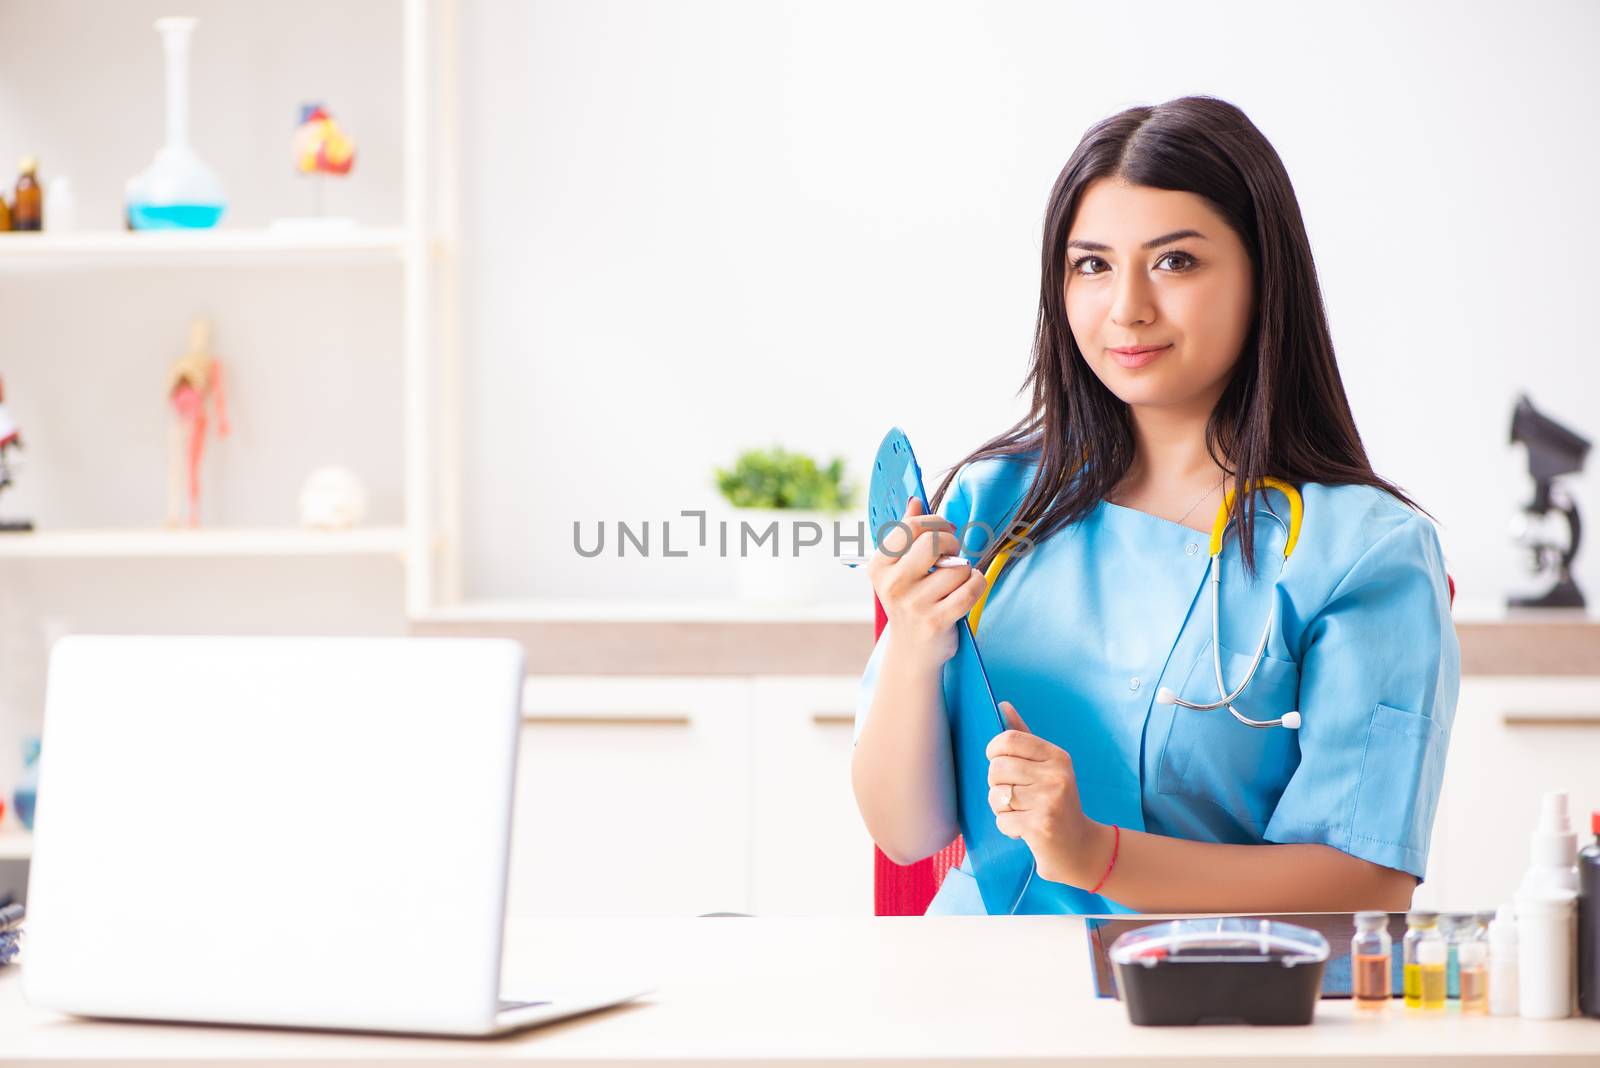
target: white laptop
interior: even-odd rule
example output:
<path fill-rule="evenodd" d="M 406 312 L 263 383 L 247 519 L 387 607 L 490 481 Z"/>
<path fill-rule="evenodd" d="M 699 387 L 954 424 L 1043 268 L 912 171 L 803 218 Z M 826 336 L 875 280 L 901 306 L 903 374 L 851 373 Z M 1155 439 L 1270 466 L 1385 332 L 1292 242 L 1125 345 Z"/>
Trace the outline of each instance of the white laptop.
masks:
<path fill-rule="evenodd" d="M 87 1016 L 449 1035 L 495 1035 L 615 1005 L 650 991 L 620 978 L 600 989 L 550 985 L 501 992 L 501 953 L 523 666 L 520 645 L 504 640 L 70 636 L 55 644 L 50 660 L 22 973 L 24 996 L 36 1006 Z"/>

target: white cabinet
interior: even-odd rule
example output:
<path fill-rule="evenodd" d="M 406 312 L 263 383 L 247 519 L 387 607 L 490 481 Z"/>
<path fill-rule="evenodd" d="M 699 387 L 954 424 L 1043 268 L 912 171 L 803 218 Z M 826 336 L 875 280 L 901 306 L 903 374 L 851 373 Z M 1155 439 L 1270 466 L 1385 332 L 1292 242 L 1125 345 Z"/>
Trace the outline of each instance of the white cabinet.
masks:
<path fill-rule="evenodd" d="M 527 681 L 509 902 L 512 915 L 699 914 L 721 910 L 766 915 L 871 914 L 873 846 L 855 806 L 848 773 L 857 679 L 853 676 L 533 677 Z M 1574 824 L 1587 841 L 1589 811 L 1600 807 L 1600 678 L 1472 677 L 1463 679 L 1431 849 L 1428 880 L 1416 892 L 1417 907 L 1484 910 L 1510 898 L 1527 863 L 1529 839 L 1543 790 L 1568 789 Z"/>
<path fill-rule="evenodd" d="M 753 778 L 752 813 L 754 828 L 752 847 L 753 911 L 761 915 L 873 914 L 873 843 L 857 810 L 849 778 L 857 677 L 770 677 L 752 678 L 750 704 Z"/>
<path fill-rule="evenodd" d="M 508 905 L 510 915 L 693 915 L 716 911 L 751 911 L 749 793 L 750 789 L 748 684 L 745 678 L 532 677 L 526 682 Z"/>
<path fill-rule="evenodd" d="M 1414 903 L 1419 907 L 1473 910 L 1489 909 L 1510 900 L 1529 861 L 1529 845 L 1544 790 L 1568 790 L 1570 811 L 1581 845 L 1589 840 L 1589 813 L 1600 808 L 1600 677 L 1515 677 L 1464 677 L 1446 762 L 1444 781 L 1430 851 L 1428 878 L 1417 891 Z"/>
<path fill-rule="evenodd" d="M 871 914 L 873 847 L 854 805 L 848 777 L 856 677 L 626 677 L 532 676 L 526 682 L 508 905 L 511 915 L 695 915 L 719 911 L 767 914 Z"/>

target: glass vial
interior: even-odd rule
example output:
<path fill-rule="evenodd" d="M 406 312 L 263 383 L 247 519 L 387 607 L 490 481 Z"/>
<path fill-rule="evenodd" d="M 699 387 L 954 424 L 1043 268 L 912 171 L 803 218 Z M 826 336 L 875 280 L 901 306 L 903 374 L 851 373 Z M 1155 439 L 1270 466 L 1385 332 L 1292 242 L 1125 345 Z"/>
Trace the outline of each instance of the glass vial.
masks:
<path fill-rule="evenodd" d="M 1439 932 L 1446 945 L 1446 997 L 1453 999 L 1459 997 L 1458 958 L 1458 947 L 1470 923 L 1470 916 L 1462 914 L 1445 912 L 1440 914 L 1438 921 Z"/>
<path fill-rule="evenodd" d="M 1358 1009 L 1379 1010 L 1387 1006 L 1391 996 L 1391 981 L 1392 939 L 1388 932 L 1388 913 L 1381 911 L 1364 911 L 1354 914 L 1355 930 L 1351 946 L 1352 996 Z"/>
<path fill-rule="evenodd" d="M 1403 990 L 1405 1003 L 1408 1008 L 1422 1008 L 1421 964 L 1418 947 L 1425 941 L 1436 943 L 1439 949 L 1438 957 L 1440 970 L 1441 990 L 1444 976 L 1443 968 L 1445 958 L 1444 943 L 1437 928 L 1437 913 L 1425 910 L 1413 910 L 1407 913 L 1408 928 L 1403 940 Z"/>
<path fill-rule="evenodd" d="M 1474 922 L 1469 929 L 1469 934 L 1457 943 L 1460 1011 L 1464 1013 L 1488 1014 L 1489 1008 L 1489 948 L 1486 929 L 1482 923 Z"/>
<path fill-rule="evenodd" d="M 1420 1007 L 1425 1010 L 1444 1010 L 1447 1002 L 1447 983 L 1446 964 L 1448 949 L 1446 942 L 1435 933 L 1434 937 L 1421 939 L 1417 945 L 1420 997 Z"/>

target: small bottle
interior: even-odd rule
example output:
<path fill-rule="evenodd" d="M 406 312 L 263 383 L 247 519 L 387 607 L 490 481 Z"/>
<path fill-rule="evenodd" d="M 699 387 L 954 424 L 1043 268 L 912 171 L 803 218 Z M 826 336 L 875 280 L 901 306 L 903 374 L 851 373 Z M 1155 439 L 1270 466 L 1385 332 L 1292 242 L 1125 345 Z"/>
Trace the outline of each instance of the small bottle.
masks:
<path fill-rule="evenodd" d="M 1542 794 L 1539 821 L 1531 840 L 1530 863 L 1516 894 L 1519 952 L 1519 1006 L 1522 1017 L 1546 1019 L 1570 1017 L 1577 1009 L 1577 942 L 1576 903 L 1578 896 L 1577 837 L 1569 817 L 1568 794 L 1562 790 Z"/>
<path fill-rule="evenodd" d="M 1487 933 L 1489 960 L 1489 1013 L 1496 1016 L 1519 1016 L 1518 942 L 1514 908 L 1508 904 L 1502 904 L 1489 924 Z"/>
<path fill-rule="evenodd" d="M 1437 936 L 1430 938 L 1424 937 L 1417 943 L 1418 981 L 1420 991 L 1419 1002 L 1422 1009 L 1431 1011 L 1442 1010 L 1446 1007 L 1447 999 L 1446 961 L 1448 953 L 1447 945 L 1443 938 Z"/>
<path fill-rule="evenodd" d="M 1516 902 L 1518 933 L 1519 1008 L 1521 1017 L 1536 1019 L 1561 1019 L 1572 1015 L 1576 1001 L 1576 890 L 1550 888 L 1538 893 L 1519 893 Z"/>
<path fill-rule="evenodd" d="M 25 831 L 32 831 L 36 805 L 39 776 L 39 760 L 41 748 L 41 737 L 32 736 L 22 740 L 23 771 L 13 790 L 13 801 L 14 809 Z"/>
<path fill-rule="evenodd" d="M 50 180 L 45 189 L 45 203 L 46 213 L 50 221 L 50 232 L 70 232 L 77 228 L 76 200 L 68 176 L 59 176 Z"/>
<path fill-rule="evenodd" d="M 38 231 L 42 229 L 43 210 L 42 191 L 36 177 L 37 161 L 33 156 L 22 157 L 19 166 L 20 173 L 15 186 L 12 210 L 12 229 L 18 231 Z"/>
<path fill-rule="evenodd" d="M 1489 949 L 1486 929 L 1475 914 L 1463 927 L 1466 933 L 1457 944 L 1458 973 L 1460 1008 L 1461 1013 L 1488 1014 L 1488 959 Z"/>
<path fill-rule="evenodd" d="M 1591 813 L 1591 831 L 1596 839 L 1578 854 L 1580 892 L 1578 922 L 1579 932 L 1579 1010 L 1588 1017 L 1600 1017 L 1600 810 Z"/>
<path fill-rule="evenodd" d="M 9 205 L 3 193 L 0 189 L 0 232 L 8 232 L 11 228 L 11 215 Z"/>
<path fill-rule="evenodd" d="M 1462 940 L 1469 935 L 1471 917 L 1465 914 L 1455 913 L 1443 913 L 1439 916 L 1438 925 L 1440 933 L 1446 944 L 1446 996 L 1451 999 L 1459 998 L 1459 981 L 1458 948 Z"/>
<path fill-rule="evenodd" d="M 1386 1008 L 1391 996 L 1392 939 L 1388 932 L 1388 913 L 1381 911 L 1365 911 L 1354 914 L 1355 932 L 1351 943 L 1352 995 L 1357 1009 L 1378 1010 Z"/>
<path fill-rule="evenodd" d="M 1439 949 L 1440 976 L 1443 980 L 1444 944 L 1437 927 L 1437 913 L 1426 910 L 1413 910 L 1407 913 L 1408 929 L 1403 939 L 1403 988 L 1405 1004 L 1409 1008 L 1422 1008 L 1421 962 L 1418 954 L 1419 946 L 1424 942 L 1437 942 Z"/>

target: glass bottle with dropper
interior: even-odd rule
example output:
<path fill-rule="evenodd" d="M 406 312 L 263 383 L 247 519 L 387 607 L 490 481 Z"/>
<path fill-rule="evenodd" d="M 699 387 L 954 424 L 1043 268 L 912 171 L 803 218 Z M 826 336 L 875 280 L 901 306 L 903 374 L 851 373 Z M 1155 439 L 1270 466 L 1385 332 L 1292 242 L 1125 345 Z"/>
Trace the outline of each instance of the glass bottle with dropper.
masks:
<path fill-rule="evenodd" d="M 1388 913 L 1383 911 L 1364 911 L 1354 914 L 1355 930 L 1351 945 L 1352 995 L 1357 1009 L 1380 1010 L 1387 1008 L 1391 995 L 1392 939 L 1388 932 Z"/>

